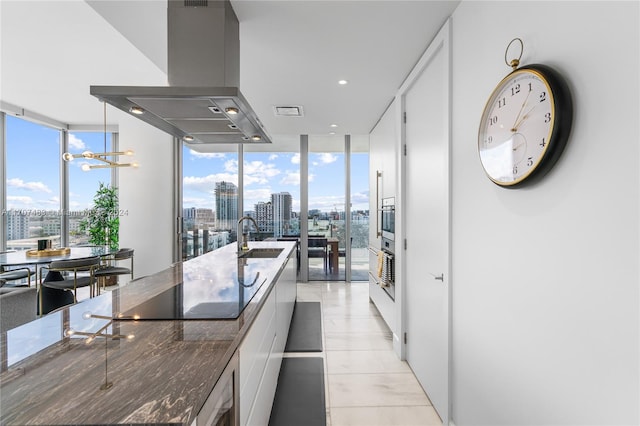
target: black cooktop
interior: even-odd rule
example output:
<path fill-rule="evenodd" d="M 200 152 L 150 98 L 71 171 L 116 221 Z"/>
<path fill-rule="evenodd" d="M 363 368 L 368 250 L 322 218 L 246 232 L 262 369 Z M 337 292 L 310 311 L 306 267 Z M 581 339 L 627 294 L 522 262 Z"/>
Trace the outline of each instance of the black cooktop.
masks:
<path fill-rule="evenodd" d="M 181 283 L 155 296 L 127 311 L 123 312 L 114 319 L 121 320 L 195 320 L 218 319 L 236 319 L 241 313 L 260 287 L 267 280 L 258 278 L 249 286 L 237 283 L 227 286 L 218 286 L 208 281 L 192 281 L 185 283 Z"/>

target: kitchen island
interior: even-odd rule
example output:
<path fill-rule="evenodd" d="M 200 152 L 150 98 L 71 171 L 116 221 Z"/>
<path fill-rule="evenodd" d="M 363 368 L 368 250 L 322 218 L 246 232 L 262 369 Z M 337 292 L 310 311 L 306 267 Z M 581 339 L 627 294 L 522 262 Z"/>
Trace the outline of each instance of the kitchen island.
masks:
<path fill-rule="evenodd" d="M 209 422 L 215 411 L 228 406 L 229 401 L 213 402 L 210 396 L 220 394 L 218 382 L 231 371 L 233 378 L 233 402 L 240 424 L 252 423 L 254 419 L 263 419 L 272 399 L 296 295 L 295 242 L 250 242 L 250 248 L 256 249 L 257 257 L 238 258 L 235 243 L 171 267 L 120 288 L 53 313 L 3 334 L 0 349 L 2 372 L 0 376 L 0 423 L 4 425 L 53 424 L 199 424 Z M 240 368 L 231 368 L 236 359 Z"/>

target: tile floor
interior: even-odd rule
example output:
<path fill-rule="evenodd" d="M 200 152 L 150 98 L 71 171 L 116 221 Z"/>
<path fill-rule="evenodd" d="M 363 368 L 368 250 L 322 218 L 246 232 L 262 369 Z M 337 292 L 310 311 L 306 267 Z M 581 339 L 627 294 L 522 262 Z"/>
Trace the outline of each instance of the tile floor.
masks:
<path fill-rule="evenodd" d="M 323 356 L 325 360 L 325 378 L 328 426 L 391 426 L 442 425 L 439 417 L 406 362 L 400 361 L 393 351 L 391 333 L 375 307 L 368 299 L 368 282 L 313 282 L 298 284 L 298 301 L 318 301 L 322 303 L 323 321 L 324 353 L 286 354 L 284 356 Z"/>

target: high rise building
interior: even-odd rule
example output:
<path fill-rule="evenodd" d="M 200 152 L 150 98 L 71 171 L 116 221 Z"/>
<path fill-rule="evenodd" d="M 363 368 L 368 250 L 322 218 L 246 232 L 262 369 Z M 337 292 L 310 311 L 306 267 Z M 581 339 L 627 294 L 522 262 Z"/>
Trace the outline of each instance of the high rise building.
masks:
<path fill-rule="evenodd" d="M 274 230 L 273 221 L 273 211 L 271 202 L 258 202 L 255 206 L 255 218 L 259 227 L 261 232 L 272 234 Z"/>
<path fill-rule="evenodd" d="M 212 209 L 202 208 L 197 208 L 195 215 L 195 223 L 203 227 L 213 227 L 215 223 L 215 217 L 214 213 Z"/>
<path fill-rule="evenodd" d="M 237 186 L 230 182 L 221 181 L 215 183 L 215 197 L 217 230 L 224 230 L 235 231 L 235 226 L 238 219 L 238 195 Z"/>
<path fill-rule="evenodd" d="M 194 207 L 190 207 L 186 208 L 183 208 L 183 218 L 186 220 L 195 220 L 196 214 L 196 208 Z"/>
<path fill-rule="evenodd" d="M 7 213 L 7 240 L 16 240 L 29 238 L 29 216 L 23 214 L 18 210 L 11 209 Z"/>
<path fill-rule="evenodd" d="M 273 211 L 273 229 L 275 237 L 280 237 L 284 235 L 290 234 L 290 228 L 292 205 L 292 197 L 290 193 L 286 192 L 281 192 L 279 193 L 271 194 L 271 203 Z"/>

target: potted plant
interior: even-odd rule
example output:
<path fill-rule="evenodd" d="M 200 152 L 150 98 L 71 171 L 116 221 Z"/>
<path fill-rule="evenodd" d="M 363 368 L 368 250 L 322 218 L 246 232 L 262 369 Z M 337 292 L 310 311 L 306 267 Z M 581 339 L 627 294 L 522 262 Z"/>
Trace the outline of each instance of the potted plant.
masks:
<path fill-rule="evenodd" d="M 111 249 L 117 249 L 119 242 L 119 226 L 118 203 L 118 197 L 117 188 L 105 184 L 101 182 L 93 200 L 93 208 L 89 210 L 86 216 L 80 223 L 80 231 L 89 233 L 89 243 L 99 246 L 104 246 L 108 245 Z"/>

